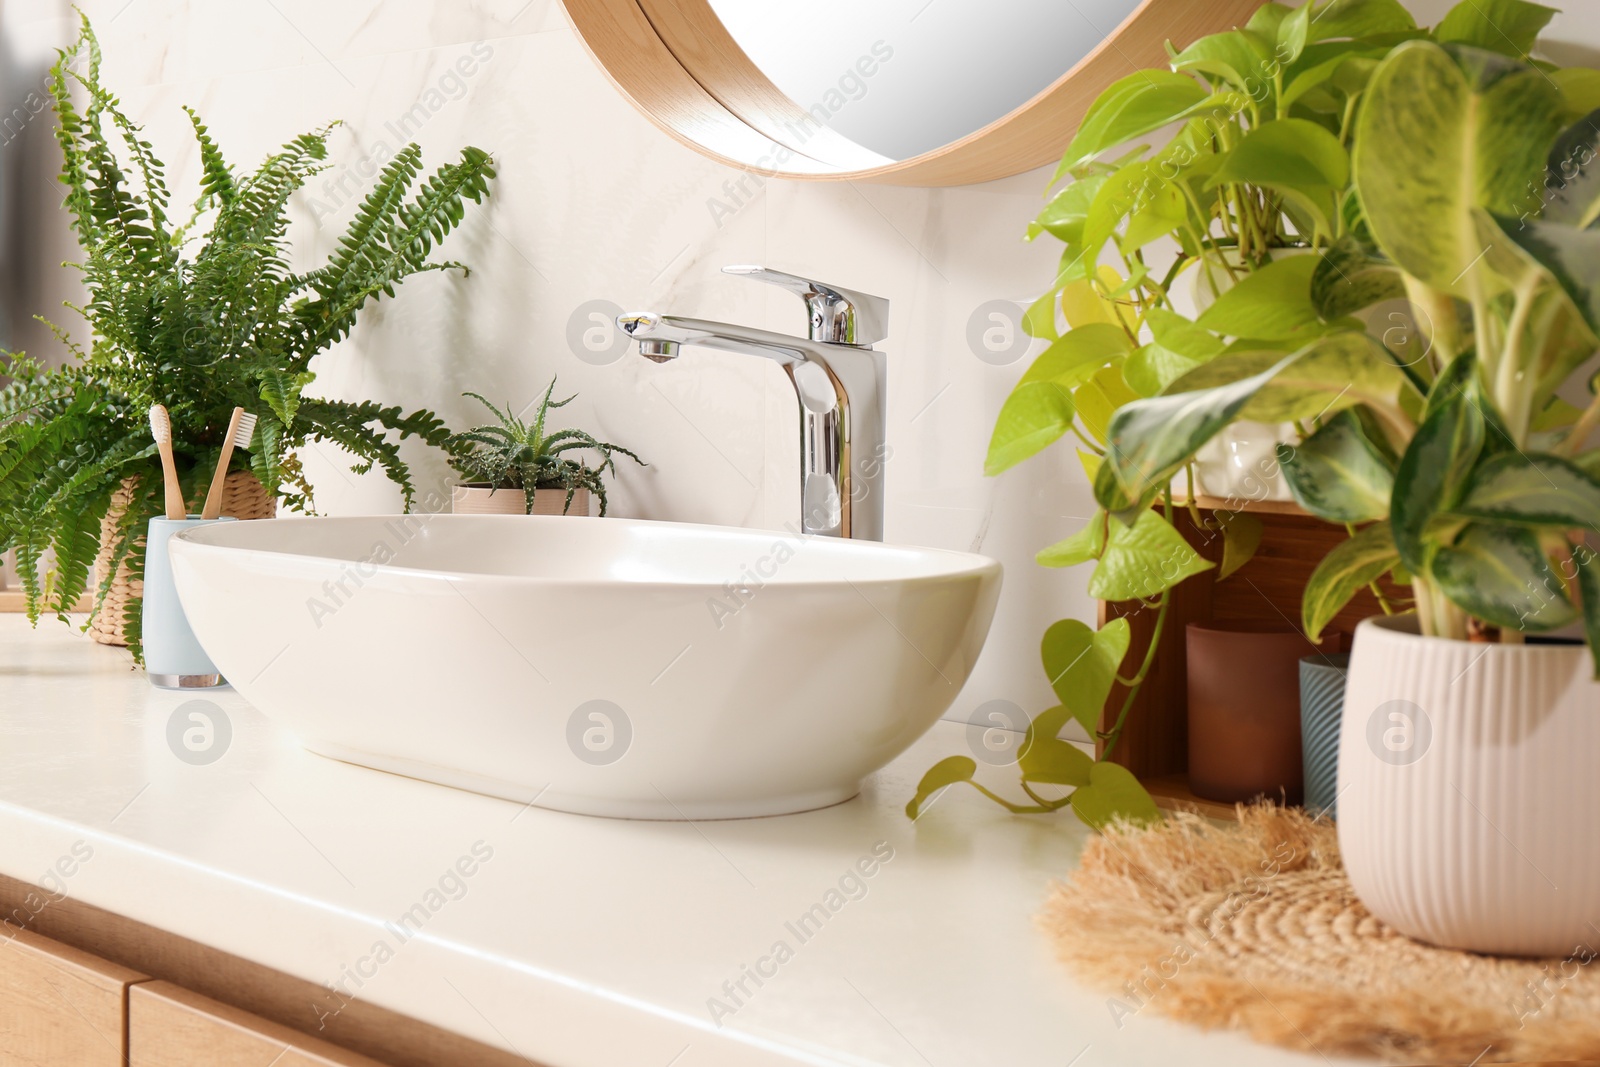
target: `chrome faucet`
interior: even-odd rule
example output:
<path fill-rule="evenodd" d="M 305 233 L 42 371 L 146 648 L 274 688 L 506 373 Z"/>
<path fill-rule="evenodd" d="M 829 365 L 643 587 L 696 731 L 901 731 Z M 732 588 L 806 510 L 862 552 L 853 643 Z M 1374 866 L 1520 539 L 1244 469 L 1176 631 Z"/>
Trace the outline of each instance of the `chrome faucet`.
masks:
<path fill-rule="evenodd" d="M 638 342 L 641 355 L 661 363 L 677 357 L 681 344 L 761 356 L 779 363 L 788 375 L 799 400 L 801 431 L 801 525 L 803 533 L 881 541 L 883 537 L 883 469 L 887 458 L 885 404 L 886 356 L 870 347 L 887 336 L 889 300 L 757 266 L 729 266 L 723 272 L 776 285 L 802 297 L 809 315 L 809 338 L 803 339 L 737 325 L 645 312 L 619 315 L 618 325 Z"/>

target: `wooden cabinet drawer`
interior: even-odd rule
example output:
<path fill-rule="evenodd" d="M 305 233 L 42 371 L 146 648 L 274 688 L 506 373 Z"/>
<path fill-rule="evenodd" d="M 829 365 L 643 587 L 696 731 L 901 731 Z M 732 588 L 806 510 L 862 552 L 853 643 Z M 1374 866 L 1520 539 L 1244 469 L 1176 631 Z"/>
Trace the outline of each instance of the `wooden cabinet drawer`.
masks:
<path fill-rule="evenodd" d="M 128 998 L 129 1067 L 266 1067 L 384 1067 L 375 1061 L 165 982 L 151 981 L 131 987 Z"/>
<path fill-rule="evenodd" d="M 0 1067 L 119 1067 L 123 1062 L 126 990 L 145 976 L 6 923 L 0 923 Z"/>

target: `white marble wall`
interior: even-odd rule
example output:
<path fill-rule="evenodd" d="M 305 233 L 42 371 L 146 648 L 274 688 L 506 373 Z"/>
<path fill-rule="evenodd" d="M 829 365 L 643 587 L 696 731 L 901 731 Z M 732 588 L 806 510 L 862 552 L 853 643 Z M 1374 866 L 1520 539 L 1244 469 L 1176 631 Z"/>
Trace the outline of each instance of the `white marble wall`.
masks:
<path fill-rule="evenodd" d="M 325 254 L 360 196 L 361 161 L 402 143 L 388 127 L 409 113 L 425 118 L 414 134 L 436 163 L 470 142 L 492 152 L 501 170 L 488 208 L 474 211 L 447 251 L 474 266 L 470 279 L 431 275 L 409 282 L 397 300 L 372 309 L 358 334 L 319 362 L 319 387 L 329 394 L 435 408 L 455 425 L 476 416 L 462 389 L 524 404 L 554 376 L 581 396 L 564 414 L 651 460 L 649 470 L 623 468 L 615 494 L 615 514 L 774 528 L 795 516 L 797 450 L 792 391 L 775 366 L 699 350 L 661 367 L 620 351 L 615 360 L 568 343 L 574 320 L 595 300 L 799 331 L 804 321 L 793 297 L 717 273 L 725 263 L 761 262 L 891 298 L 889 540 L 986 552 L 1006 564 L 1007 584 L 985 659 L 950 715 L 963 718 L 984 701 L 1007 698 L 1034 712 L 1052 702 L 1036 657 L 1039 636 L 1054 618 L 1091 615 L 1083 571 L 1053 572 L 1032 565 L 1033 551 L 1072 531 L 1093 506 L 1087 484 L 1069 448 L 1053 451 L 996 480 L 983 478 L 982 461 L 993 418 L 1026 359 L 995 366 L 968 345 L 969 320 L 987 301 L 1028 301 L 1051 275 L 1056 249 L 1020 241 L 1046 182 L 1044 171 L 972 188 L 929 190 L 858 184 L 768 183 L 730 215 L 712 209 L 742 176 L 678 144 L 631 109 L 590 59 L 554 0 L 83 0 L 106 48 L 105 74 L 171 165 L 179 198 L 193 194 L 197 165 L 181 104 L 196 106 L 234 163 L 253 163 L 281 141 L 335 118 L 345 121 L 332 140 L 335 167 L 297 205 L 307 262 Z M 55 314 L 71 282 L 55 265 L 71 251 L 49 182 L 48 110 L 24 129 L 3 136 L 6 194 L 26 203 L 0 263 L 10 303 Z M 26 116 L 44 66 L 73 30 L 68 0 L 0 0 L 7 61 L 5 112 Z M 394 511 L 399 494 L 382 478 L 351 476 L 335 454 L 307 461 L 325 513 Z M 1593 19 L 1566 15 L 1556 35 L 1600 41 Z M 53 342 L 18 318 L 14 335 L 42 354 Z M 438 456 L 415 453 L 424 483 L 447 476 Z M 1448 5 L 1426 0 L 1427 16 Z"/>

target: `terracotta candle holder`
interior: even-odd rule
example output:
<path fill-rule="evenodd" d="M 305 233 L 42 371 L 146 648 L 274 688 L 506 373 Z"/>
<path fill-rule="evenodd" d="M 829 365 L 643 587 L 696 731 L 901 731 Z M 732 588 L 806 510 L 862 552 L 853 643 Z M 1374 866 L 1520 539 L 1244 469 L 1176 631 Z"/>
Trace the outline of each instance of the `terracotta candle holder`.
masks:
<path fill-rule="evenodd" d="M 1299 660 L 1325 650 L 1295 630 L 1265 631 L 1257 625 L 1189 624 L 1186 630 L 1189 788 L 1200 798 L 1230 803 L 1262 797 L 1294 805 L 1303 801 Z"/>

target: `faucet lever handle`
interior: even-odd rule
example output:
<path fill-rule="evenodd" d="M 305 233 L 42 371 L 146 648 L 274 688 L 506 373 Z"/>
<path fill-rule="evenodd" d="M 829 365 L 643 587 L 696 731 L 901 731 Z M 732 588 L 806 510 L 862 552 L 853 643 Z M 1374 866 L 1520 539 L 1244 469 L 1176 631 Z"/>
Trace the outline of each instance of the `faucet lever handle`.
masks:
<path fill-rule="evenodd" d="M 724 268 L 724 273 L 747 277 L 783 288 L 801 297 L 807 306 L 810 339 L 816 342 L 868 346 L 887 338 L 890 303 L 887 299 L 756 265 L 735 265 Z"/>

